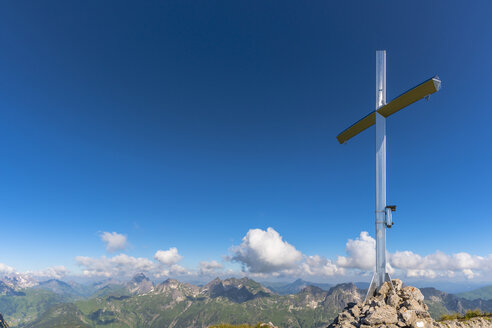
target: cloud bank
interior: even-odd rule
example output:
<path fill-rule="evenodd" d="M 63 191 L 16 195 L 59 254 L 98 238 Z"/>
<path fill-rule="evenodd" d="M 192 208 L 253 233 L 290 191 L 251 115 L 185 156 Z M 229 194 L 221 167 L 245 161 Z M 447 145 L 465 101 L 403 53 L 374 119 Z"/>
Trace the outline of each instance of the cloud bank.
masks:
<path fill-rule="evenodd" d="M 195 268 L 187 268 L 178 264 L 184 258 L 175 246 L 165 250 L 157 250 L 152 258 L 131 256 L 123 253 L 111 257 L 103 256 L 97 258 L 85 256 L 75 256 L 75 262 L 80 268 L 80 273 L 72 273 L 63 265 L 51 267 L 37 271 L 19 272 L 9 265 L 0 263 L 0 276 L 21 280 L 35 279 L 39 281 L 49 279 L 61 279 L 69 275 L 81 275 L 85 277 L 127 278 L 142 272 L 155 278 L 168 277 L 190 277 L 194 279 L 213 276 L 247 276 L 266 279 L 273 278 L 291 279 L 303 277 L 315 279 L 334 278 L 369 279 L 375 265 L 375 240 L 364 230 L 356 238 L 348 239 L 345 248 L 345 254 L 338 256 L 334 260 L 318 254 L 304 254 L 286 240 L 274 229 L 270 227 L 265 230 L 259 229 L 250 229 L 242 239 L 241 244 L 229 248 L 229 254 L 224 256 L 223 264 L 213 260 L 199 262 Z M 464 252 L 449 254 L 439 251 L 424 256 L 408 250 L 387 253 L 388 262 L 387 267 L 389 273 L 402 278 L 421 279 L 479 279 L 492 282 L 492 254 L 485 256 L 474 255 Z M 126 248 L 127 236 L 114 232 L 103 232 L 100 237 L 106 244 L 106 250 L 112 252 Z M 235 263 L 239 263 L 243 270 L 232 269 Z"/>
<path fill-rule="evenodd" d="M 126 255 L 127 254 L 121 254 L 110 258 L 103 256 L 97 259 L 84 256 L 77 256 L 75 260 L 79 266 L 83 269 L 82 274 L 87 277 L 113 277 L 130 276 L 142 272 L 149 272 L 154 270 L 155 266 L 154 262 L 146 258 L 138 258 Z"/>
<path fill-rule="evenodd" d="M 348 240 L 345 247 L 346 255 L 338 256 L 336 262 L 319 255 L 308 255 L 300 253 L 294 246 L 283 240 L 282 236 L 271 227 L 266 230 L 254 229 L 249 230 L 239 246 L 231 248 L 232 256 L 228 256 L 229 260 L 239 262 L 243 265 L 243 270 L 254 275 L 264 277 L 268 274 L 272 276 L 287 276 L 298 277 L 302 276 L 331 277 L 338 275 L 361 275 L 366 276 L 374 270 L 376 240 L 363 230 L 357 238 Z M 388 260 L 387 269 L 389 273 L 410 278 L 423 278 L 427 279 L 442 278 L 454 278 L 458 277 L 472 279 L 486 275 L 492 279 L 492 253 L 487 257 L 473 255 L 463 252 L 449 255 L 439 251 L 425 256 L 418 255 L 410 251 L 399 251 L 387 255 Z"/>
<path fill-rule="evenodd" d="M 492 253 L 487 257 L 473 255 L 463 252 L 449 255 L 439 251 L 429 255 L 421 256 L 410 251 L 403 251 L 401 252 L 396 252 L 390 255 L 390 260 L 393 266 L 406 272 L 407 276 L 412 277 L 434 278 L 439 277 L 445 277 L 452 278 L 459 274 L 463 274 L 467 279 L 472 279 L 479 276 L 484 273 L 488 274 L 492 274 Z"/>
<path fill-rule="evenodd" d="M 89 278 L 96 277 L 119 278 L 127 278 L 139 273 L 144 273 L 158 278 L 163 277 L 188 275 L 192 273 L 185 268 L 177 264 L 183 257 L 179 253 L 177 248 L 173 247 L 168 250 L 158 250 L 154 256 L 154 260 L 143 257 L 134 257 L 123 253 L 112 257 L 101 256 L 100 258 L 95 258 L 84 256 L 77 256 L 75 260 L 77 264 L 82 270 L 82 275 Z"/>

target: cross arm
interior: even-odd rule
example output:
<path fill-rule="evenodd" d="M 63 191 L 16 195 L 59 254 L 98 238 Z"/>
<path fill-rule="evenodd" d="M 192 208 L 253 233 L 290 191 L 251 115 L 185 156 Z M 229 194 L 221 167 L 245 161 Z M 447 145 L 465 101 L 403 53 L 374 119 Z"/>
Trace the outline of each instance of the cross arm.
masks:
<path fill-rule="evenodd" d="M 340 144 L 342 144 L 361 132 L 375 124 L 375 110 L 345 130 L 337 136 L 337 138 Z"/>
<path fill-rule="evenodd" d="M 436 76 L 429 79 L 399 96 L 387 104 L 381 107 L 376 111 L 382 115 L 382 116 L 387 117 L 393 114 L 407 106 L 427 96 L 436 92 L 440 89 L 441 80 Z"/>
<path fill-rule="evenodd" d="M 436 76 L 429 79 L 404 93 L 385 105 L 382 106 L 376 111 L 383 116 L 387 117 L 415 102 L 440 90 L 441 80 Z M 375 116 L 376 110 L 363 118 L 345 130 L 337 136 L 340 145 L 366 129 L 375 124 Z"/>

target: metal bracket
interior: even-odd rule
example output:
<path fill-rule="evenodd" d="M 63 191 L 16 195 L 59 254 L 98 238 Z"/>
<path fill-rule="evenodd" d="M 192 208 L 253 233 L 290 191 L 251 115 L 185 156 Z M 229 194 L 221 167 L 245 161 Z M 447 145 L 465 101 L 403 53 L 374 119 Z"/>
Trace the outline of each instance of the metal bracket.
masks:
<path fill-rule="evenodd" d="M 376 273 L 374 273 L 368 290 L 365 298 L 364 303 L 365 303 L 372 297 L 374 297 L 377 290 L 376 278 Z M 390 276 L 389 273 L 385 273 L 385 282 L 389 282 L 392 292 L 395 293 L 395 289 Z"/>

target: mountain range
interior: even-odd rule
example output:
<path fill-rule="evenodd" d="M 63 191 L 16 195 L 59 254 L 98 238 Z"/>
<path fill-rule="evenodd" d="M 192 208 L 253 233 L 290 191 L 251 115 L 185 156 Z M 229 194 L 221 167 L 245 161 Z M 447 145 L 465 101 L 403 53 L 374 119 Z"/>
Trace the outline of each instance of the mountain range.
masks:
<path fill-rule="evenodd" d="M 284 283 L 280 282 L 272 283 L 267 282 L 263 283 L 266 287 L 277 293 L 281 295 L 294 294 L 299 293 L 303 289 L 308 286 L 315 286 L 320 288 L 324 290 L 328 290 L 334 285 L 323 283 L 319 283 L 309 282 L 302 279 L 298 279 L 291 283 Z"/>
<path fill-rule="evenodd" d="M 340 311 L 350 302 L 357 302 L 363 299 L 365 290 L 352 283 L 339 284 L 335 286 L 319 284 L 315 286 L 302 280 L 297 280 L 290 284 L 273 286 L 263 285 L 253 280 L 246 278 L 239 279 L 233 278 L 222 280 L 217 278 L 202 286 L 198 286 L 172 279 L 156 284 L 142 274 L 138 274 L 125 284 L 109 280 L 83 287 L 74 283 L 68 283 L 58 280 L 49 280 L 32 287 L 16 289 L 8 286 L 1 289 L 0 310 L 11 327 L 34 327 L 38 328 L 59 327 L 174 327 L 207 327 L 212 324 L 225 323 L 235 324 L 265 322 L 272 322 L 279 327 L 326 327 Z M 437 318 L 446 313 L 463 312 L 469 309 L 480 308 L 484 311 L 492 312 L 492 300 L 477 299 L 472 300 L 443 292 L 433 288 L 421 289 L 432 316 Z"/>

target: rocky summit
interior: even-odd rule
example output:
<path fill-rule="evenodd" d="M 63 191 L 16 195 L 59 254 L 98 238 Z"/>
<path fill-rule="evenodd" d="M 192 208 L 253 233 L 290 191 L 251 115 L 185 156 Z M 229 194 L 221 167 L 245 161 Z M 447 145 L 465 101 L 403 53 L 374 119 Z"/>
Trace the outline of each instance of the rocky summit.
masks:
<path fill-rule="evenodd" d="M 377 290 L 375 296 L 363 302 L 355 303 L 349 303 L 342 312 L 338 314 L 333 323 L 328 326 L 328 328 L 368 328 L 372 327 L 403 328 L 454 328 L 469 327 L 492 328 L 492 323 L 489 319 L 478 318 L 467 321 L 457 321 L 437 322 L 432 319 L 428 311 L 428 307 L 424 302 L 424 296 L 418 288 L 409 286 L 403 287 L 402 280 L 396 279 L 392 283 L 387 282 Z"/>

